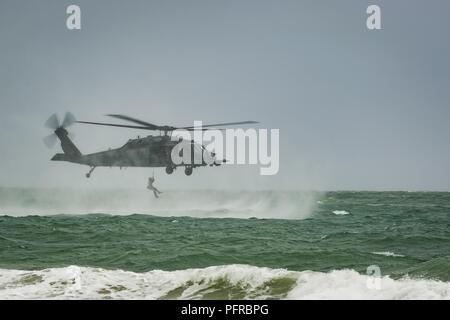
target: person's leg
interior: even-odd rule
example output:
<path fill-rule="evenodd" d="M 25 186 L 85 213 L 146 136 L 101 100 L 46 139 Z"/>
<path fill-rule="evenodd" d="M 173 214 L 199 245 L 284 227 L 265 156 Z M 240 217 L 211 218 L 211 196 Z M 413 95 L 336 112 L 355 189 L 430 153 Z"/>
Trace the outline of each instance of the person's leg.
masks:
<path fill-rule="evenodd" d="M 159 197 L 156 191 L 154 189 L 153 191 L 154 195 L 157 199 Z"/>

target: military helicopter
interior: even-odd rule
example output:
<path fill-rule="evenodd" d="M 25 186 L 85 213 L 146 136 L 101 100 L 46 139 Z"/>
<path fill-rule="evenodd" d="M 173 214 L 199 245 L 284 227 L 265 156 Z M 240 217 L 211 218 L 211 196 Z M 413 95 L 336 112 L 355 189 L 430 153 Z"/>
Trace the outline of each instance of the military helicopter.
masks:
<path fill-rule="evenodd" d="M 51 129 L 54 132 L 45 138 L 44 142 L 49 148 L 53 147 L 59 138 L 63 153 L 57 153 L 50 159 L 53 161 L 64 161 L 89 166 L 91 170 L 85 175 L 88 179 L 96 167 L 117 167 L 121 168 L 128 167 L 165 167 L 166 174 L 172 174 L 177 167 L 181 166 L 185 167 L 184 171 L 187 176 L 191 175 L 194 168 L 209 165 L 203 160 L 198 165 L 193 161 L 177 165 L 173 163 L 171 156 L 172 149 L 182 140 L 171 139 L 173 131 L 180 129 L 189 131 L 200 130 L 206 130 L 219 126 L 225 126 L 247 124 L 254 124 L 259 122 L 253 121 L 246 121 L 204 125 L 201 128 L 192 126 L 182 127 L 177 127 L 165 125 L 157 125 L 127 116 L 118 114 L 108 114 L 107 116 L 133 123 L 133 125 L 79 121 L 68 111 L 61 123 L 56 113 L 54 114 L 45 122 L 45 126 Z M 136 129 L 152 131 L 159 131 L 159 135 L 154 136 L 150 135 L 142 138 L 130 139 L 122 146 L 118 148 L 89 154 L 82 154 L 72 141 L 69 132 L 65 129 L 76 123 Z M 215 154 L 206 150 L 205 146 L 199 144 L 191 140 L 190 143 L 194 152 L 199 152 L 208 153 L 209 156 L 215 159 Z M 216 160 L 209 166 L 219 166 L 227 161 L 225 159 L 220 161 Z"/>

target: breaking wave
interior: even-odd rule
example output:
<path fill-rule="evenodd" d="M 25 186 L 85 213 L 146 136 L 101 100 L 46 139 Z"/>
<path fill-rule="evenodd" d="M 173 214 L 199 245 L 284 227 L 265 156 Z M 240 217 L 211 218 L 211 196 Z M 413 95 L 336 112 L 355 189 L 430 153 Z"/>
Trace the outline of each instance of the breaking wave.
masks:
<path fill-rule="evenodd" d="M 309 271 L 300 272 L 243 265 L 226 265 L 195 269 L 190 269 L 175 271 L 163 271 L 157 270 L 141 273 L 118 270 L 108 270 L 86 267 L 71 266 L 63 268 L 54 268 L 37 271 L 0 270 L 0 299 L 450 299 L 450 283 L 432 280 L 406 278 L 398 280 L 394 280 L 386 276 L 379 278 L 362 275 L 352 270 L 339 270 L 326 273 Z M 374 281 L 379 281 L 377 286 L 373 286 Z"/>

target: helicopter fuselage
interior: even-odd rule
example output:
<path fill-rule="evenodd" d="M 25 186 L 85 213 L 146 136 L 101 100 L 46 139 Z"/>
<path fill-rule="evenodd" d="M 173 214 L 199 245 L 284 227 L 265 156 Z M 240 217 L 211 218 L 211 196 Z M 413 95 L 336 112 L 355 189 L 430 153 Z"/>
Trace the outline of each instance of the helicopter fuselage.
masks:
<path fill-rule="evenodd" d="M 59 138 L 63 152 L 52 156 L 52 161 L 62 161 L 91 166 L 90 171 L 85 175 L 89 178 L 93 170 L 97 167 L 166 167 L 166 174 L 171 174 L 179 166 L 185 167 L 185 174 L 189 176 L 195 167 L 206 166 L 219 166 L 228 161 L 224 159 L 217 162 L 215 153 L 207 150 L 202 144 L 196 143 L 192 140 L 172 139 L 172 132 L 180 129 L 186 131 L 204 130 L 200 121 L 200 126 L 194 122 L 194 126 L 178 127 L 163 125 L 157 125 L 121 114 L 109 114 L 108 116 L 134 123 L 129 125 L 110 123 L 77 121 L 71 113 L 67 112 L 62 122 L 58 118 L 57 114 L 53 114 L 46 122 L 45 126 L 55 131 L 50 135 L 44 138 L 44 143 L 51 148 Z M 89 154 L 82 154 L 69 137 L 69 132 L 65 129 L 75 123 L 145 130 L 164 132 L 164 135 L 154 136 L 148 136 L 143 138 L 131 139 L 126 143 L 122 147 Z M 258 123 L 254 121 L 241 121 L 215 124 L 210 124 L 203 126 L 209 128 L 213 127 L 244 124 Z M 181 148 L 173 149 L 180 143 Z"/>
<path fill-rule="evenodd" d="M 131 139 L 125 144 L 119 148 L 88 154 L 80 154 L 60 153 L 55 155 L 51 160 L 54 161 L 63 161 L 90 166 L 91 168 L 100 167 L 165 167 L 168 174 L 172 173 L 175 168 L 179 166 L 189 167 L 190 170 L 195 167 L 208 165 L 206 163 L 196 164 L 183 164 L 175 165 L 171 159 L 171 155 L 172 149 L 180 142 L 171 140 L 170 136 L 164 135 L 162 136 L 148 136 L 143 138 Z"/>

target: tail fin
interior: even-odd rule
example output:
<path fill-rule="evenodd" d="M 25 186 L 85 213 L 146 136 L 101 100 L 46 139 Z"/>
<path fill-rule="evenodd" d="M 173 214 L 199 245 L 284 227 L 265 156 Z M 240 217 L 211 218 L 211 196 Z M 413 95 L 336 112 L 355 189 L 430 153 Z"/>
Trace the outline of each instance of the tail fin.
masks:
<path fill-rule="evenodd" d="M 78 157 L 82 155 L 82 154 L 68 136 L 68 134 L 67 130 L 62 127 L 60 127 L 55 130 L 55 133 L 61 142 L 61 146 L 64 153 L 65 154 L 72 157 Z"/>

